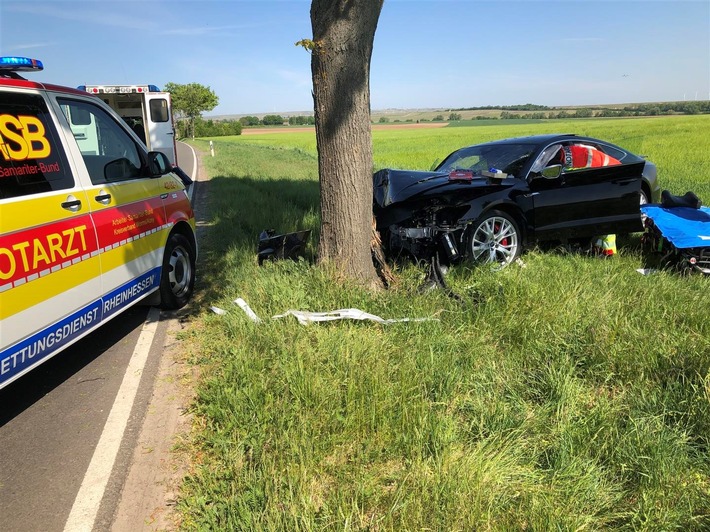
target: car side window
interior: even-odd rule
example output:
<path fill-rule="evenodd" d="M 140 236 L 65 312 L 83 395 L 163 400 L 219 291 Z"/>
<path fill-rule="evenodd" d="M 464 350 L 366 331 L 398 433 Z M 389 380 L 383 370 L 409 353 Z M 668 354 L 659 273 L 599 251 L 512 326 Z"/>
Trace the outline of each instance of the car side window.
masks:
<path fill-rule="evenodd" d="M 66 117 L 81 152 L 92 183 L 97 184 L 129 180 L 141 177 L 142 161 L 138 147 L 132 138 L 109 113 L 99 106 L 82 100 L 60 99 L 58 101 Z"/>
<path fill-rule="evenodd" d="M 596 147 L 608 155 L 614 158 L 620 162 L 623 163 L 627 155 L 627 153 L 620 149 L 605 144 L 601 144 Z"/>
<path fill-rule="evenodd" d="M 598 146 L 585 143 L 574 142 L 565 145 L 562 149 L 561 159 L 564 171 L 567 172 L 609 166 L 620 165 L 621 163 L 618 159 L 610 155 L 604 151 Z"/>
<path fill-rule="evenodd" d="M 45 101 L 40 95 L 3 92 L 0 101 L 0 198 L 11 198 L 53 191 L 74 188 L 74 178 L 60 143 Z"/>
<path fill-rule="evenodd" d="M 559 152 L 562 147 L 558 142 L 544 149 L 537 158 L 531 167 L 530 173 L 539 174 L 546 167 L 561 163 Z"/>

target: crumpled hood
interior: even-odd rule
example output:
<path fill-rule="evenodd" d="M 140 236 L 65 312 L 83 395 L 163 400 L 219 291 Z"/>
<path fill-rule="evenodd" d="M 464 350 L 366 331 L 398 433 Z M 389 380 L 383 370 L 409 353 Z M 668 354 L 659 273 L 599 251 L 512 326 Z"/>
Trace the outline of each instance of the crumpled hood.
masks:
<path fill-rule="evenodd" d="M 373 197 L 375 204 L 381 208 L 385 208 L 393 204 L 418 199 L 423 199 L 433 196 L 465 201 L 481 194 L 485 191 L 512 185 L 511 179 L 496 179 L 480 176 L 474 176 L 470 179 L 450 179 L 449 173 L 421 171 L 384 169 L 373 174 Z"/>

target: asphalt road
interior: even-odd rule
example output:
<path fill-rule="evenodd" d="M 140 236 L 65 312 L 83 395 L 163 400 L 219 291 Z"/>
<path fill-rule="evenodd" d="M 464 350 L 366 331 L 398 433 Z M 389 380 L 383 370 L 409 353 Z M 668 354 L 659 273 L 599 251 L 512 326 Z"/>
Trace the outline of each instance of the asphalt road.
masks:
<path fill-rule="evenodd" d="M 102 434 L 148 314 L 150 307 L 140 306 L 129 309 L 93 333 L 0 391 L 0 531 L 63 531 Z M 132 408 L 95 521 L 95 529 L 104 530 L 110 528 L 152 390 L 164 343 L 167 324 L 161 318 L 150 347 Z M 178 159 L 182 168 L 189 174 L 195 171 L 192 160 L 193 154 L 185 145 L 178 144 Z"/>

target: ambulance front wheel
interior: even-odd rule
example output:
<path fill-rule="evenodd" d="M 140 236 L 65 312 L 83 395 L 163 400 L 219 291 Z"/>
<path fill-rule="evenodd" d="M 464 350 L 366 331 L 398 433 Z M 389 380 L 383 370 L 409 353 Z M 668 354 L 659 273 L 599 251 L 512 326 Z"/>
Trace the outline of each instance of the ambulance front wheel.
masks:
<path fill-rule="evenodd" d="M 192 245 L 186 237 L 180 234 L 174 233 L 170 237 L 166 245 L 163 262 L 160 287 L 161 309 L 172 310 L 182 308 L 189 300 L 193 292 L 195 279 L 195 256 Z"/>

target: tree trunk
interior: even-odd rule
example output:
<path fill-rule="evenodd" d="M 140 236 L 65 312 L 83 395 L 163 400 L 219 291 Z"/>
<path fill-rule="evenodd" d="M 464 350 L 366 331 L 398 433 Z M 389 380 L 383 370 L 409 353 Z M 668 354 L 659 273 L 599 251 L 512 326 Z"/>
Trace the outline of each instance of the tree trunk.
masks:
<path fill-rule="evenodd" d="M 321 229 L 319 247 L 319 263 L 330 262 L 347 277 L 368 284 L 375 284 L 378 279 L 372 260 L 370 248 L 372 229 L 372 173 L 373 169 L 371 136 L 369 75 L 374 36 L 383 0 L 312 0 L 311 17 L 313 33 L 311 69 L 312 67 L 314 108 L 319 167 L 321 204 Z"/>

